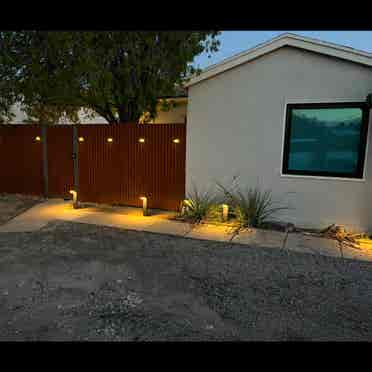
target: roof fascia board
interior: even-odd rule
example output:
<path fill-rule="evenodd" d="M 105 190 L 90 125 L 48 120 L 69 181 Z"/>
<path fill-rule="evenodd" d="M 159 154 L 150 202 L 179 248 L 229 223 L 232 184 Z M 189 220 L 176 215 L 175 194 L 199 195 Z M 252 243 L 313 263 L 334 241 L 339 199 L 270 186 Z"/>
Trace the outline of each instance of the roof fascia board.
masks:
<path fill-rule="evenodd" d="M 206 79 L 210 78 L 266 54 L 271 52 L 284 46 L 290 46 L 334 57 L 369 66 L 372 66 L 372 54 L 354 50 L 351 48 L 341 46 L 307 38 L 303 38 L 297 35 L 288 34 L 280 36 L 257 46 L 249 50 L 229 58 L 204 70 L 201 74 L 190 79 L 184 86 L 188 87 Z"/>

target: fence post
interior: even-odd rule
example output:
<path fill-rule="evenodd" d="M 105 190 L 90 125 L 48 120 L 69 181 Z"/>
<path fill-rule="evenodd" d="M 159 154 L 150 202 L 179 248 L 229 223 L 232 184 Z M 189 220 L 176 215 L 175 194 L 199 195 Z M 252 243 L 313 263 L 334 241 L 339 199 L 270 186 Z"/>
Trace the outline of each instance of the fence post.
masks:
<path fill-rule="evenodd" d="M 77 126 L 73 124 L 73 155 L 72 153 L 73 160 L 74 180 L 74 189 L 77 193 L 77 198 L 78 200 L 79 192 L 79 174 L 78 155 L 78 135 Z"/>
<path fill-rule="evenodd" d="M 47 129 L 46 125 L 42 124 L 41 127 L 42 140 L 43 156 L 43 171 L 44 191 L 44 196 L 48 198 L 49 193 L 48 170 L 48 161 L 47 140 Z"/>

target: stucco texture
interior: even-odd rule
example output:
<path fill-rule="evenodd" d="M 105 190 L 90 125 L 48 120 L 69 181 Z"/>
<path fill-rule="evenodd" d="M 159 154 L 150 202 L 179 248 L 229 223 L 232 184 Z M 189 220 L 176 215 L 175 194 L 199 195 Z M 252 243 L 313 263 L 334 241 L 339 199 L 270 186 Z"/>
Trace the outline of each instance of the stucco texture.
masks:
<path fill-rule="evenodd" d="M 372 92 L 372 69 L 358 64 L 291 47 L 284 47 L 204 81 L 189 87 L 188 97 L 187 130 L 187 167 L 186 171 L 187 191 L 190 191 L 193 183 L 202 190 L 212 186 L 216 180 L 228 184 L 232 177 L 238 175 L 242 185 L 253 186 L 259 185 L 272 190 L 275 197 L 290 205 L 293 209 L 282 213 L 278 218 L 306 227 L 320 227 L 334 223 L 343 224 L 354 229 L 372 229 L 372 171 L 368 170 L 372 163 L 372 146 L 367 147 L 365 167 L 365 180 L 354 180 L 299 178 L 281 176 L 284 118 L 286 103 L 307 101 L 312 102 L 351 100 L 365 100 L 366 95 Z M 370 144 L 372 131 L 369 129 L 368 141 Z"/>
<path fill-rule="evenodd" d="M 187 98 L 185 98 L 174 107 L 167 111 L 162 111 L 159 106 L 157 117 L 150 123 L 159 124 L 175 124 L 184 123 L 186 119 Z M 82 124 L 107 124 L 107 120 L 101 116 L 95 115 L 92 117 L 86 116 L 82 110 L 79 113 L 80 120 Z M 15 116 L 11 122 L 11 123 L 16 124 L 22 124 L 26 121 L 27 117 L 23 110 L 21 108 L 20 104 L 16 103 L 11 109 L 11 110 Z M 68 120 L 60 120 L 60 124 L 73 124 Z"/>

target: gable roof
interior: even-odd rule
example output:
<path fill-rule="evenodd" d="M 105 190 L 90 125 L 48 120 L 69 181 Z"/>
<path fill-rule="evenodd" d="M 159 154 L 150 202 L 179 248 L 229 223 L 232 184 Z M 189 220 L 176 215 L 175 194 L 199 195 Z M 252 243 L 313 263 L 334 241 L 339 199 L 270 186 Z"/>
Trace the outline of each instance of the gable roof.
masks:
<path fill-rule="evenodd" d="M 372 67 L 372 54 L 352 48 L 318 40 L 289 33 L 285 33 L 264 43 L 258 45 L 248 50 L 235 55 L 205 69 L 198 75 L 193 76 L 189 81 L 184 84 L 185 87 L 188 87 L 206 79 L 208 79 L 233 68 L 245 63 L 285 46 L 290 46 L 325 55 L 343 59 L 349 61 Z"/>

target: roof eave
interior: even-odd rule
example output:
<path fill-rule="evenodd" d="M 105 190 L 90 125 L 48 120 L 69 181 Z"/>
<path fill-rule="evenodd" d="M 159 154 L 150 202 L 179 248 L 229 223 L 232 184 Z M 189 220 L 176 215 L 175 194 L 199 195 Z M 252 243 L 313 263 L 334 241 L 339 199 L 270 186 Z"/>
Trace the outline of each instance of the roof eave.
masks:
<path fill-rule="evenodd" d="M 231 69 L 266 54 L 285 46 L 297 47 L 298 48 L 342 59 L 372 67 L 372 54 L 354 50 L 354 49 L 307 38 L 304 38 L 297 35 L 285 34 L 259 45 L 247 51 L 227 59 L 206 69 L 199 75 L 192 78 L 186 83 L 183 85 L 187 88 L 195 84 Z"/>

